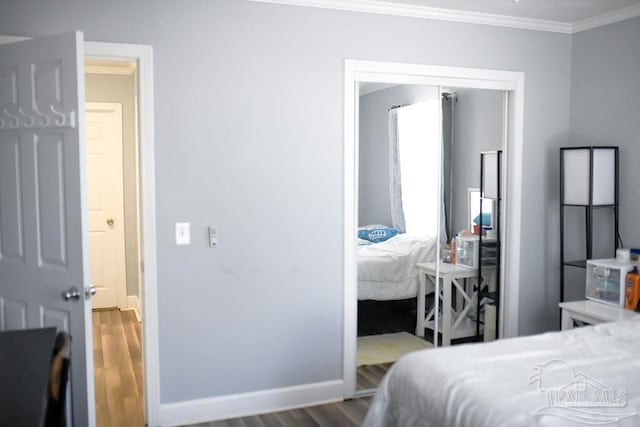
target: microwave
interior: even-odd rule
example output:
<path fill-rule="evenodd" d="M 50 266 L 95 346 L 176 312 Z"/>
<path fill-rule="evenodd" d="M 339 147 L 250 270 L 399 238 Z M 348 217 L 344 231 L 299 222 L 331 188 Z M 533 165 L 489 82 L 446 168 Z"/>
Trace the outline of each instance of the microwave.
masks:
<path fill-rule="evenodd" d="M 636 263 L 632 262 L 620 262 L 615 259 L 604 259 L 600 260 L 588 260 L 586 267 L 586 298 L 590 300 L 607 304 L 618 306 L 624 306 L 626 291 L 626 277 L 628 272 L 632 271 Z"/>
<path fill-rule="evenodd" d="M 478 235 L 471 235 L 469 236 L 457 236 L 455 242 L 455 264 L 466 268 L 477 269 L 479 258 L 480 240 Z M 497 243 L 496 239 L 482 238 L 482 266 L 495 266 L 497 257 Z"/>

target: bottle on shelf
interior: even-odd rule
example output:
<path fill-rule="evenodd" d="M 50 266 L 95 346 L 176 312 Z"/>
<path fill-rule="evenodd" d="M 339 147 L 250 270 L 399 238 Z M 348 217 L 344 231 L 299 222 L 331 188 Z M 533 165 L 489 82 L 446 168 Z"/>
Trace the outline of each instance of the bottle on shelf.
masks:
<path fill-rule="evenodd" d="M 640 308 L 639 304 L 640 298 L 640 276 L 637 265 L 632 271 L 627 274 L 626 279 L 626 289 L 625 308 L 631 310 L 636 310 L 636 311 Z"/>

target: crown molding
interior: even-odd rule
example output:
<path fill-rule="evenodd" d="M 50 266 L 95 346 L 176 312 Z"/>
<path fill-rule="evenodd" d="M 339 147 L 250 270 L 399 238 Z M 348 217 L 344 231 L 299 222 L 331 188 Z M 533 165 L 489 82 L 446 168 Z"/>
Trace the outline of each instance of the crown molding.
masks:
<path fill-rule="evenodd" d="M 541 31 L 570 34 L 618 22 L 635 17 L 640 16 L 640 5 L 636 5 L 574 23 L 525 18 L 485 13 L 438 8 L 426 6 L 394 3 L 378 0 L 249 0 L 256 2 L 300 6 L 389 15 L 465 23 L 487 25 Z"/>
<path fill-rule="evenodd" d="M 437 8 L 425 6 L 393 3 L 375 0 L 249 0 L 256 2 L 281 4 L 285 5 L 302 6 L 349 11 L 429 19 L 445 21 L 486 25 L 570 34 L 573 30 L 570 23 L 524 18 L 484 13 Z"/>
<path fill-rule="evenodd" d="M 572 33 L 576 33 L 603 26 L 619 22 L 640 16 L 640 3 L 639 5 L 635 5 L 612 12 L 577 22 L 572 25 Z"/>

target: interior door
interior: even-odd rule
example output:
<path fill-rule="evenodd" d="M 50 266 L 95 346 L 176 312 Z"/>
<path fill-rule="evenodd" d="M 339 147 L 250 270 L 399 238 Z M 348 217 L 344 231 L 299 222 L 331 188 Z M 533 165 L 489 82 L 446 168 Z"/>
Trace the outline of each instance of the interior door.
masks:
<path fill-rule="evenodd" d="M 86 373 L 93 372 L 92 344 L 87 266 L 86 159 L 84 140 L 84 120 L 83 35 L 78 32 L 14 43 L 0 46 L 0 330 L 32 328 L 54 326 L 71 334 L 72 342 L 69 407 L 70 426 L 95 425 L 93 376 Z"/>
<path fill-rule="evenodd" d="M 86 103 L 85 114 L 87 141 L 88 193 L 88 212 L 91 282 L 97 291 L 92 301 L 93 308 L 123 307 L 119 297 L 125 285 L 125 261 L 122 150 L 123 152 L 122 127 L 122 105 L 118 103 Z"/>

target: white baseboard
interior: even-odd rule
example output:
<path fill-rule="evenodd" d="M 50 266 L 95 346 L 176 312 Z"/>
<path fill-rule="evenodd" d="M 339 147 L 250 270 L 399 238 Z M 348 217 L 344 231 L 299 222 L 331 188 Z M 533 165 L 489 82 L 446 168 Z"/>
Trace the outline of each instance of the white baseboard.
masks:
<path fill-rule="evenodd" d="M 171 403 L 161 403 L 159 420 L 161 426 L 173 426 L 200 423 L 279 411 L 314 405 L 339 401 L 343 401 L 343 380 L 338 380 L 282 388 L 236 394 L 217 397 Z"/>
<path fill-rule="evenodd" d="M 142 322 L 140 299 L 138 296 L 132 295 L 134 296 L 128 296 L 127 299 L 127 305 L 126 309 L 130 310 L 134 310 L 138 322 Z"/>

